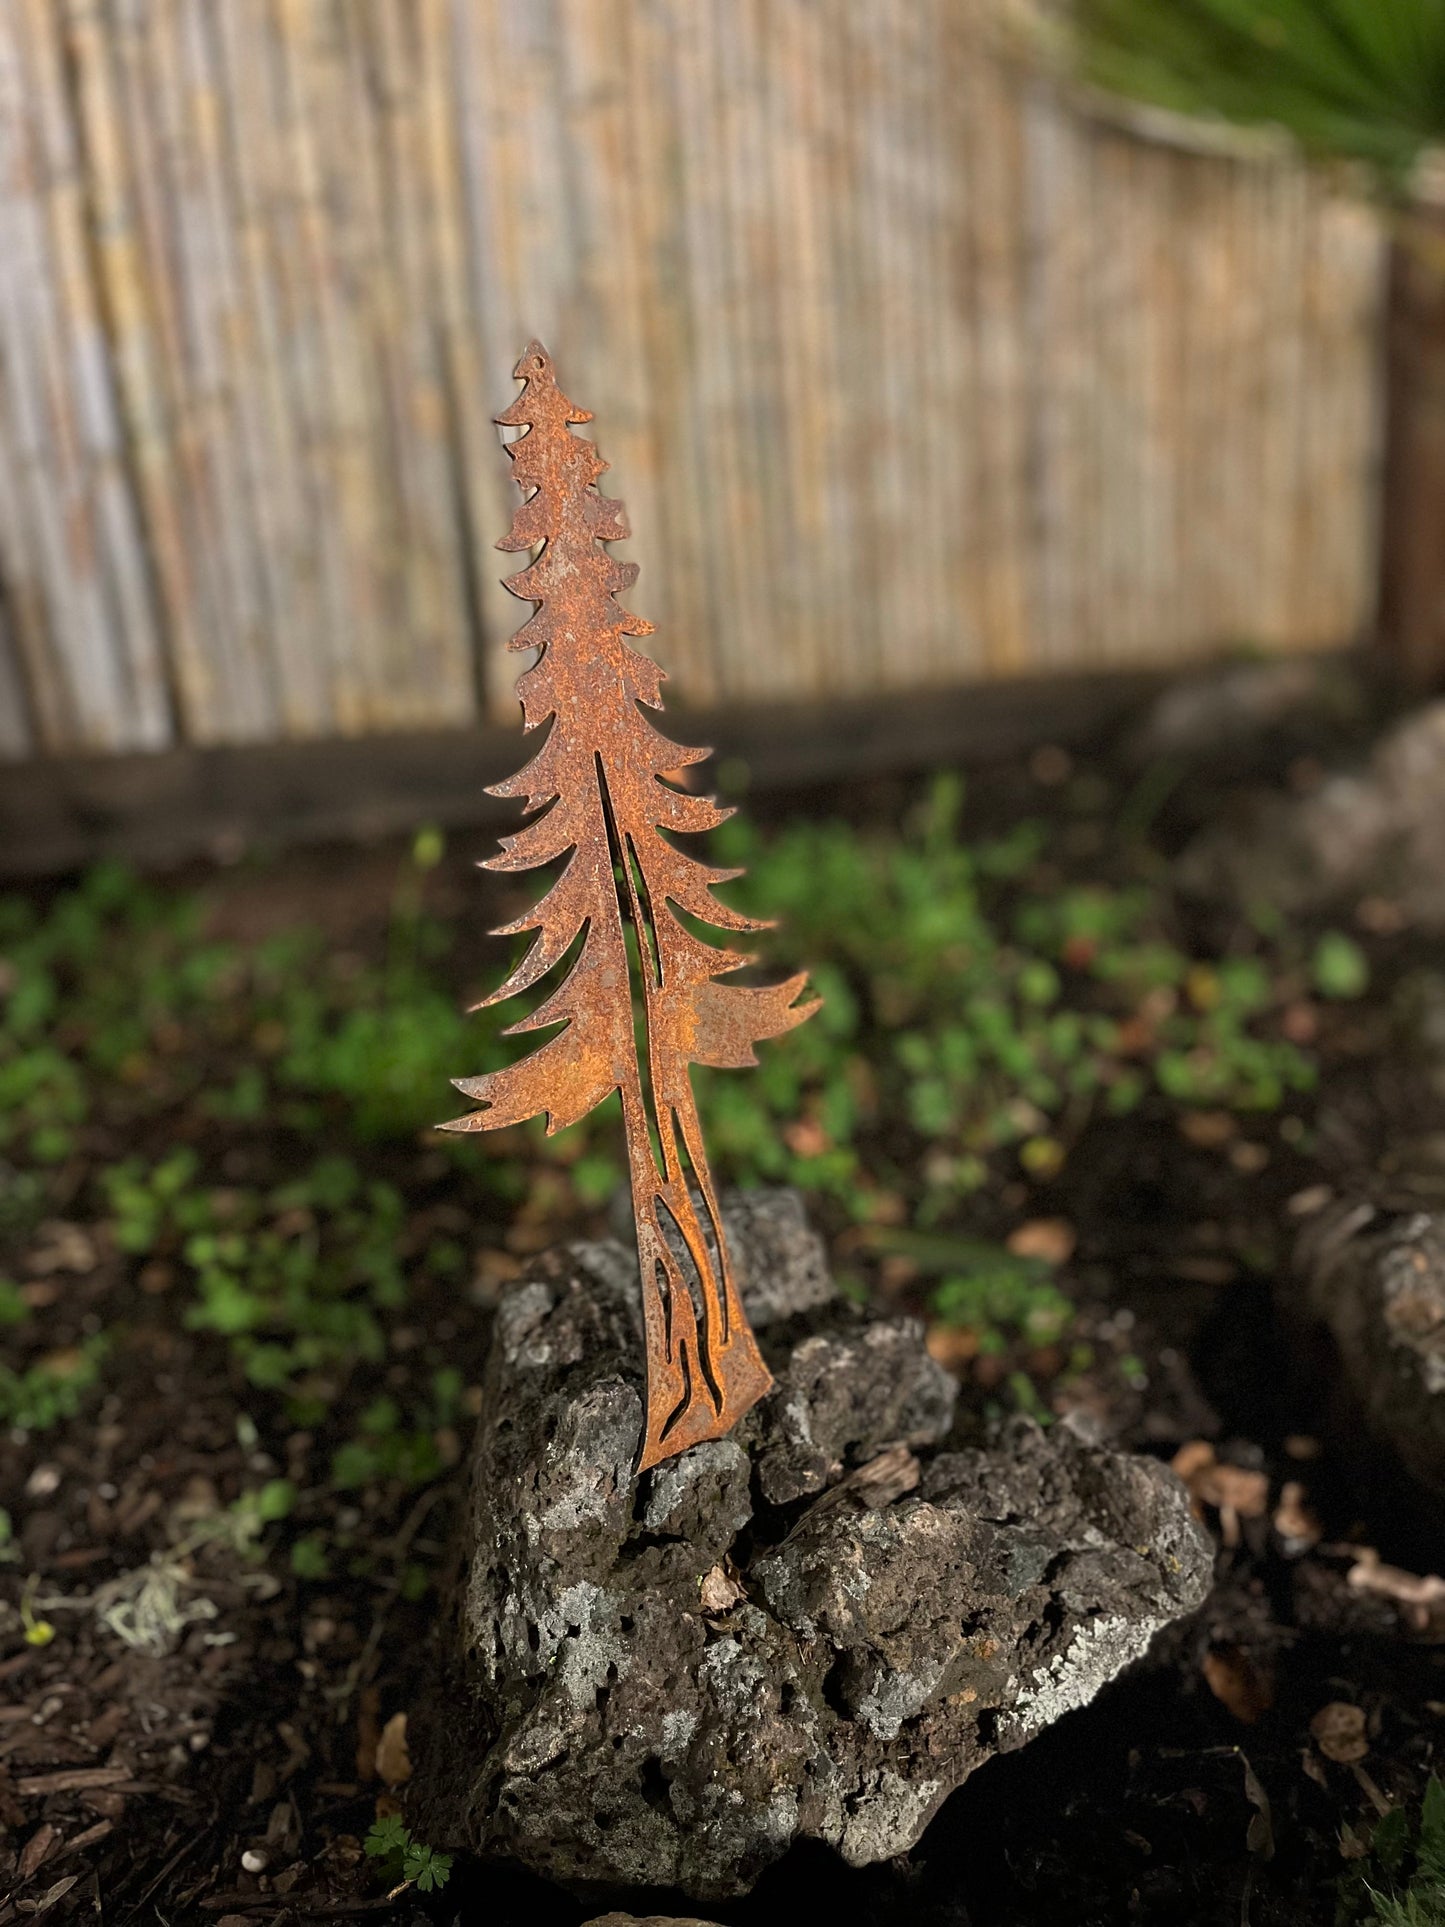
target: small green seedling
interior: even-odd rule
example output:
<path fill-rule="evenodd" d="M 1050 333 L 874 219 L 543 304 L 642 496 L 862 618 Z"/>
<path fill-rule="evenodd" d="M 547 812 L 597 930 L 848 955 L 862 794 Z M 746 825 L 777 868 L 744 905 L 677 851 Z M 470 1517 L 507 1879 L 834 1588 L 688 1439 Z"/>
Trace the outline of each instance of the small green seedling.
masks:
<path fill-rule="evenodd" d="M 414 1885 L 422 1893 L 438 1890 L 449 1880 L 453 1857 L 415 1840 L 399 1815 L 387 1815 L 373 1823 L 363 1844 L 366 1854 L 379 1860 L 383 1874 L 389 1879 Z"/>
<path fill-rule="evenodd" d="M 1345 933 L 1331 930 L 1321 935 L 1312 959 L 1312 973 L 1315 987 L 1323 997 L 1335 1000 L 1353 1000 L 1363 995 L 1369 984 L 1369 964 L 1359 945 Z"/>
<path fill-rule="evenodd" d="M 25 1643 L 32 1647 L 43 1647 L 54 1641 L 56 1629 L 51 1622 L 36 1615 L 34 1608 L 37 1581 L 33 1574 L 22 1593 L 19 1605 Z"/>
<path fill-rule="evenodd" d="M 85 1338 L 79 1346 L 48 1355 L 21 1372 L 0 1363 L 0 1423 L 26 1433 L 48 1430 L 77 1412 L 85 1395 L 97 1380 L 107 1344 L 103 1333 Z"/>

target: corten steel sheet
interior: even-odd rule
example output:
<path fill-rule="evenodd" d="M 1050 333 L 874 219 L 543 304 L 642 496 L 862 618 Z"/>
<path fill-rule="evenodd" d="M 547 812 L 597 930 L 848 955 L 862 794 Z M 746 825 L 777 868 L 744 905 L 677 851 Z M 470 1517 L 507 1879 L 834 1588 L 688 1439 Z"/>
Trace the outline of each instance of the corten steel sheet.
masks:
<path fill-rule="evenodd" d="M 637 1469 L 646 1469 L 698 1442 L 724 1435 L 772 1383 L 739 1299 L 691 1085 L 689 1066 L 742 1067 L 756 1063 L 754 1042 L 782 1034 L 811 1015 L 819 1000 L 801 1002 L 805 973 L 769 988 L 725 985 L 719 979 L 751 961 L 745 952 L 707 943 L 683 926 L 676 911 L 737 933 L 765 926 L 718 903 L 710 890 L 741 872 L 710 867 L 674 847 L 663 834 L 707 832 L 732 813 L 664 779 L 710 754 L 663 738 L 641 711 L 661 708 L 661 669 L 623 640 L 652 630 L 615 599 L 636 580 L 637 565 L 613 560 L 603 545 L 629 536 L 624 505 L 599 493 L 595 483 L 608 466 L 593 444 L 570 431 L 593 417 L 561 393 L 550 357 L 534 340 L 514 369 L 525 390 L 497 419 L 526 433 L 508 447 L 514 479 L 526 494 L 501 549 L 541 553 L 505 586 L 537 607 L 508 646 L 542 653 L 516 684 L 528 732 L 551 723 L 544 745 L 525 768 L 493 791 L 543 813 L 504 843 L 487 868 L 520 872 L 568 856 L 559 879 L 531 911 L 494 934 L 539 933 L 524 960 L 478 1009 L 525 991 L 581 946 L 560 987 L 506 1034 L 566 1026 L 536 1051 L 503 1070 L 455 1083 L 485 1108 L 442 1127 L 459 1132 L 504 1127 L 545 1112 L 549 1134 L 579 1120 L 616 1089 L 621 1098 L 637 1233 L 647 1359 L 646 1411 Z M 643 1038 L 633 1025 L 633 971 L 640 977 Z M 629 957 L 626 924 L 635 931 L 636 955 Z"/>

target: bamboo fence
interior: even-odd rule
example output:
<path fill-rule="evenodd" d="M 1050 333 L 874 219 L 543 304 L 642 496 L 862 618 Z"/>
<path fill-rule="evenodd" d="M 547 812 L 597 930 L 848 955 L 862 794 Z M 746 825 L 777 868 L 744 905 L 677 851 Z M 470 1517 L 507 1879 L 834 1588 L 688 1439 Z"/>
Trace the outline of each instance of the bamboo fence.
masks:
<path fill-rule="evenodd" d="M 1236 642 L 1283 650 L 1347 641 L 1370 616 L 1374 569 L 1381 238 L 1365 208 L 1284 153 L 1216 151 L 1096 112 L 1019 56 L 1000 29 L 1000 0 L 0 0 L 0 757 L 461 726 L 514 711 L 505 637 L 520 613 L 495 584 L 511 504 L 491 416 L 514 392 L 508 371 L 530 335 L 548 342 L 570 391 L 589 404 L 637 532 L 638 592 L 677 691 L 696 704 L 899 690 L 1090 667 L 1175 663 Z"/>

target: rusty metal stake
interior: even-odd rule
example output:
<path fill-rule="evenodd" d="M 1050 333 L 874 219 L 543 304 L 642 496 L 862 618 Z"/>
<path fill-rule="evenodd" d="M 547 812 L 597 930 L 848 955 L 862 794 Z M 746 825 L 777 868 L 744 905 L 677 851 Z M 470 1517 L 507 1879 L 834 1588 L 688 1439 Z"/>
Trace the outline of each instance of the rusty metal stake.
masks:
<path fill-rule="evenodd" d="M 738 1295 L 691 1084 L 689 1064 L 739 1068 L 757 1063 L 752 1044 L 793 1029 L 819 1006 L 816 998 L 800 1003 L 806 973 L 769 988 L 725 985 L 717 980 L 751 961 L 746 952 L 709 945 L 682 926 L 676 909 L 731 932 L 767 927 L 718 904 L 710 890 L 741 872 L 710 867 L 676 849 L 662 833 L 707 832 L 732 813 L 663 779 L 711 754 L 666 740 L 638 708 L 661 709 L 661 669 L 623 640 L 652 630 L 615 599 L 636 580 L 637 565 L 614 561 L 603 545 L 630 535 L 623 503 L 600 495 L 595 484 L 609 464 L 570 428 L 593 418 L 561 393 L 549 354 L 534 340 L 513 371 L 525 389 L 497 420 L 529 431 L 507 448 L 524 499 L 501 550 L 542 552 L 504 586 L 537 607 L 508 646 L 542 653 L 517 682 L 527 732 L 553 723 L 532 763 L 492 791 L 546 813 L 503 841 L 490 869 L 521 872 L 572 854 L 558 880 L 531 912 L 493 934 L 540 932 L 526 958 L 479 1009 L 524 991 L 560 963 L 581 937 L 581 950 L 558 990 L 505 1034 L 566 1025 L 535 1052 L 502 1071 L 453 1081 L 486 1108 L 442 1126 L 455 1132 L 500 1128 L 546 1112 L 548 1135 L 579 1120 L 616 1089 L 621 1095 L 638 1244 L 647 1357 L 646 1408 L 638 1471 L 729 1430 L 772 1384 Z M 646 1032 L 639 1056 L 625 923 L 634 930 Z"/>

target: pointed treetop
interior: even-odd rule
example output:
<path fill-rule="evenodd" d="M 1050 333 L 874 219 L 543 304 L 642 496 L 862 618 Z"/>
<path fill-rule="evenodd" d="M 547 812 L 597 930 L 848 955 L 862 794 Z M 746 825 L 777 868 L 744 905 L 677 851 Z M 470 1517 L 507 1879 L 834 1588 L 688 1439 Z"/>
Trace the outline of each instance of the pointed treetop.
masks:
<path fill-rule="evenodd" d="M 495 420 L 502 426 L 530 426 L 542 421 L 556 421 L 572 424 L 583 424 L 594 420 L 593 413 L 576 405 L 558 388 L 553 361 L 545 347 L 534 337 L 513 369 L 514 377 L 527 384 L 522 392 Z"/>

